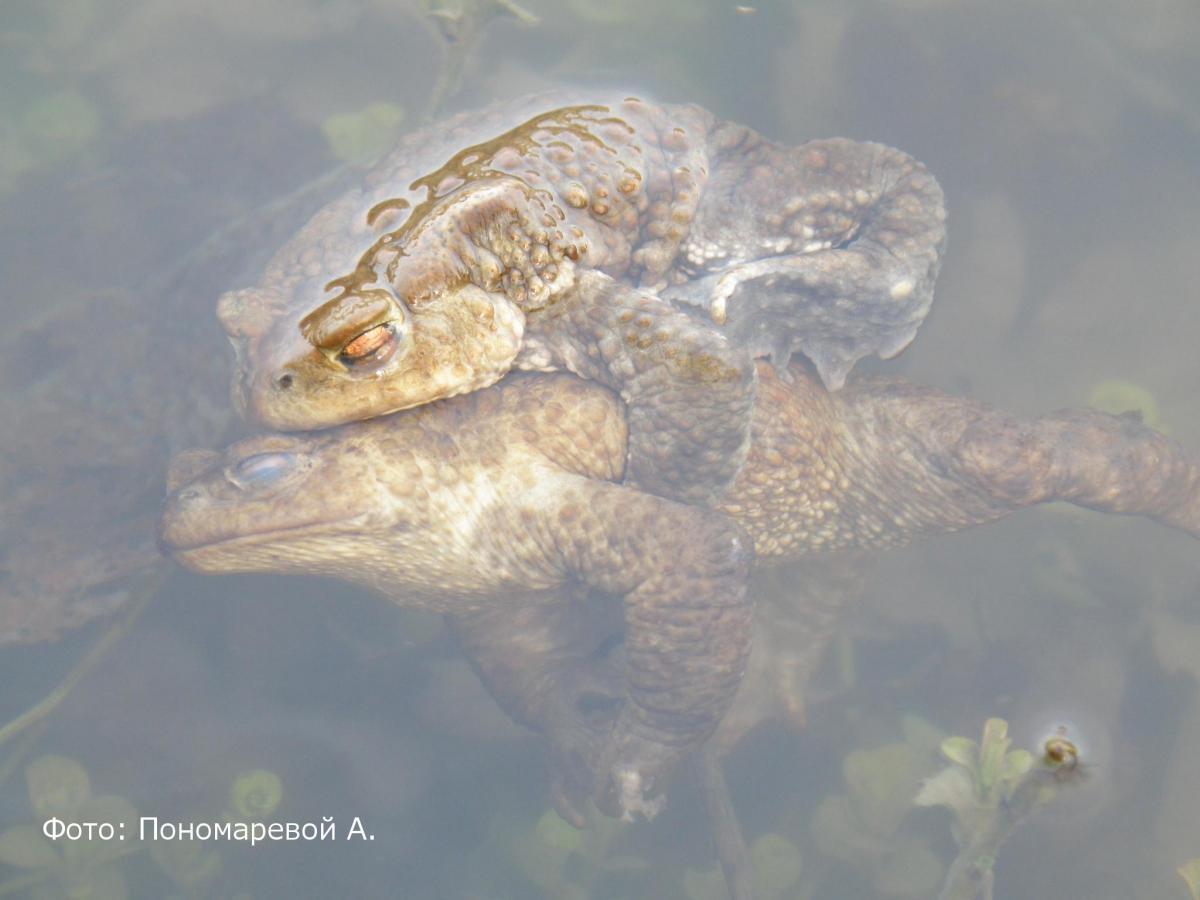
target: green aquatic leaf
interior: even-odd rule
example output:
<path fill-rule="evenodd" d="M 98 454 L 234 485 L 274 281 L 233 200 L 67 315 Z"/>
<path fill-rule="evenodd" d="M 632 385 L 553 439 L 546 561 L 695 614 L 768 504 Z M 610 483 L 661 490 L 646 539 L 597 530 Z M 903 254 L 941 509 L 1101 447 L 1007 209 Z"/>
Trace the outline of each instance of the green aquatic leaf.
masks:
<path fill-rule="evenodd" d="M 979 750 L 978 744 L 969 738 L 958 736 L 951 736 L 944 739 L 940 746 L 941 753 L 947 760 L 971 772 L 975 772 L 978 766 Z"/>
<path fill-rule="evenodd" d="M 799 848 L 787 838 L 775 833 L 766 833 L 754 839 L 750 846 L 751 865 L 756 897 L 760 900 L 775 900 L 782 897 L 801 879 L 802 862 Z"/>
<path fill-rule="evenodd" d="M 270 816 L 277 808 L 282 800 L 283 790 L 281 779 L 274 773 L 267 770 L 252 770 L 238 776 L 231 785 L 229 802 L 235 817 L 247 820 L 259 820 Z"/>
<path fill-rule="evenodd" d="M 962 817 L 976 804 L 975 786 L 971 776 L 965 769 L 956 766 L 946 768 L 941 772 L 925 781 L 913 801 L 914 805 L 925 807 L 934 806 L 942 806 L 952 810 Z"/>
<path fill-rule="evenodd" d="M 39 828 L 31 825 L 19 825 L 8 828 L 0 834 L 0 862 L 14 867 L 32 869 L 53 867 L 60 862 L 59 854 L 51 842 L 43 836 Z"/>
<path fill-rule="evenodd" d="M 333 153 L 339 160 L 356 165 L 366 165 L 381 157 L 395 142 L 405 115 L 403 108 L 391 103 L 377 101 L 357 111 L 330 116 L 322 123 L 321 130 Z"/>
<path fill-rule="evenodd" d="M 1005 758 L 1012 741 L 1007 736 L 1007 721 L 997 718 L 987 719 L 984 727 L 983 738 L 980 745 L 978 778 L 981 796 L 987 799 L 993 797 L 993 789 L 1000 781 L 1003 774 Z"/>
<path fill-rule="evenodd" d="M 498 816 L 493 822 L 494 833 L 509 846 L 509 853 L 517 869 L 545 895 L 569 897 L 583 890 L 566 875 L 567 860 L 575 852 L 574 841 L 560 826 L 572 827 L 551 810 L 541 816 L 532 828 L 507 822 L 501 823 Z"/>
<path fill-rule="evenodd" d="M 1187 885 L 1191 894 L 1193 900 L 1200 900 L 1200 858 L 1193 858 L 1177 869 L 1178 873 Z"/>
<path fill-rule="evenodd" d="M 112 824 L 114 831 L 114 839 L 106 840 L 96 837 L 62 841 L 62 848 L 65 861 L 73 868 L 85 868 L 106 862 L 124 854 L 137 832 L 137 813 L 130 802 L 116 795 L 95 795 L 80 803 L 73 816 L 75 821 Z M 125 842 L 118 839 L 121 834 L 126 836 Z M 120 827 L 123 822 L 125 826 L 124 832 Z"/>
<path fill-rule="evenodd" d="M 55 755 L 44 755 L 31 761 L 25 771 L 30 804 L 36 818 L 44 820 L 54 817 L 70 818 L 91 795 L 90 782 L 86 771 L 81 764 L 67 757 Z"/>
<path fill-rule="evenodd" d="M 1018 749 L 1010 752 L 1006 755 L 1001 774 L 1001 779 L 1011 788 L 1015 786 L 1025 774 L 1031 770 L 1034 764 L 1034 757 L 1028 750 Z"/>
<path fill-rule="evenodd" d="M 927 761 L 906 743 L 894 742 L 868 750 L 854 750 L 843 760 L 843 773 L 859 822 L 877 836 L 888 836 L 895 832 L 908 812 Z"/>
<path fill-rule="evenodd" d="M 1132 381 L 1114 378 L 1101 381 L 1092 387 L 1085 402 L 1087 406 L 1113 415 L 1136 414 L 1146 426 L 1165 432 L 1162 421 L 1158 404 L 1153 394 L 1146 388 Z"/>
<path fill-rule="evenodd" d="M 547 846 L 566 851 L 579 850 L 583 842 L 582 832 L 563 819 L 553 810 L 549 810 L 540 817 L 534 828 L 534 832 L 537 839 Z"/>

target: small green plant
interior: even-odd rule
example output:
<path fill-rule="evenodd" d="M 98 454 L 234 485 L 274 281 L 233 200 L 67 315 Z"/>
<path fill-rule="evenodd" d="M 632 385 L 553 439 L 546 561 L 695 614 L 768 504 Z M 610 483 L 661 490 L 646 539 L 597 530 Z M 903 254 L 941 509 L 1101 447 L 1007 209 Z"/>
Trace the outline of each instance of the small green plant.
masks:
<path fill-rule="evenodd" d="M 353 165 L 366 166 L 378 159 L 394 145 L 404 119 L 404 109 L 392 103 L 379 102 L 368 105 L 357 111 L 332 115 L 321 124 L 321 131 L 334 155 L 343 162 Z"/>
<path fill-rule="evenodd" d="M 544 813 L 530 829 L 518 832 L 509 839 L 511 857 L 524 876 L 547 896 L 575 900 L 587 900 L 601 882 L 634 878 L 649 870 L 649 865 L 643 858 L 614 853 L 614 843 L 628 826 L 619 820 L 601 816 L 594 810 L 589 810 L 587 827 L 581 830 L 568 823 L 552 810 Z M 510 826 L 501 826 L 506 832 Z"/>
<path fill-rule="evenodd" d="M 45 755 L 31 761 L 25 770 L 30 807 L 37 824 L 11 826 L 0 834 L 0 863 L 22 870 L 23 874 L 0 883 L 0 896 L 23 891 L 40 900 L 57 900 L 84 896 L 93 900 L 119 900 L 128 896 L 126 880 L 118 860 L 140 848 L 134 834 L 138 815 L 130 802 L 116 795 L 93 795 L 88 774 L 79 762 L 63 756 Z M 113 830 L 101 832 L 88 824 L 103 823 Z"/>
<path fill-rule="evenodd" d="M 994 718 L 986 721 L 980 743 L 958 735 L 944 739 L 940 751 L 950 765 L 925 782 L 913 803 L 919 806 L 944 806 L 952 812 L 954 818 L 953 833 L 960 850 L 946 877 L 939 900 L 987 900 L 992 897 L 995 859 L 1003 843 L 1031 812 L 1051 801 L 1061 787 L 1083 776 L 1078 749 L 1062 727 L 1044 741 L 1040 758 L 1025 749 L 1012 749 L 1005 720 Z"/>
<path fill-rule="evenodd" d="M 171 881 L 184 898 L 211 896 L 213 885 L 221 875 L 224 867 L 221 854 L 209 843 L 199 840 L 158 841 L 150 845 L 150 856 L 157 866 Z M 268 770 L 256 769 L 239 774 L 230 785 L 225 809 L 220 818 L 228 822 L 247 822 L 265 819 L 273 814 L 283 800 L 283 785 L 279 776 Z"/>
<path fill-rule="evenodd" d="M 843 761 L 844 790 L 826 795 L 814 813 L 809 826 L 817 847 L 827 856 L 847 862 L 869 877 L 877 894 L 894 897 L 928 897 L 942 880 L 944 868 L 923 837 L 902 828 L 922 779 L 930 772 L 930 757 L 943 734 L 920 718 L 911 715 L 903 720 L 904 739 L 849 752 Z"/>
<path fill-rule="evenodd" d="M 1115 378 L 1101 381 L 1092 387 L 1086 400 L 1088 406 L 1113 415 L 1134 415 L 1147 426 L 1166 433 L 1156 398 L 1147 388 L 1130 381 Z"/>
<path fill-rule="evenodd" d="M 229 801 L 229 808 L 225 815 L 226 820 L 241 821 L 251 821 L 265 819 L 275 812 L 283 798 L 283 785 L 278 775 L 268 770 L 257 769 L 243 773 L 236 778 L 230 788 Z"/>

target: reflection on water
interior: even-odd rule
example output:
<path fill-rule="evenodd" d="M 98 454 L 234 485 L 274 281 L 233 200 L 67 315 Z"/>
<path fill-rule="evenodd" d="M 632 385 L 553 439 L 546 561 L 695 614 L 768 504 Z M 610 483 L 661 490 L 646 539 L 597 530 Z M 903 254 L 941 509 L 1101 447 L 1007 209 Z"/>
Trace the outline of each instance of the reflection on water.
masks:
<path fill-rule="evenodd" d="M 4 314 L 0 633 L 8 640 L 67 632 L 62 642 L 7 646 L 0 660 L 0 716 L 8 720 L 47 694 L 105 625 L 69 629 L 118 605 L 131 586 L 107 580 L 113 560 L 152 559 L 152 523 L 170 450 L 222 443 L 239 430 L 223 402 L 227 352 L 211 311 L 218 292 L 241 283 L 326 190 L 298 190 L 420 116 L 437 76 L 437 32 L 409 7 L 360 0 L 257 4 L 67 0 L 9 4 L 1 18 L 0 283 Z M 909 352 L 879 367 L 1026 412 L 1086 402 L 1097 386 L 1120 381 L 1152 395 L 1163 425 L 1186 446 L 1200 447 L 1193 345 L 1200 323 L 1190 272 L 1199 240 L 1197 159 L 1200 14 L 1185 0 L 1124 4 L 936 2 L 762 4 L 748 11 L 723 3 L 600 4 L 527 2 L 540 24 L 491 23 L 449 105 L 462 108 L 564 82 L 630 86 L 665 99 L 693 100 L 787 142 L 838 134 L 887 142 L 913 153 L 939 175 L 950 204 L 950 245 L 933 314 Z M 468 897 L 720 897 L 699 795 L 685 776 L 656 822 L 575 832 L 549 818 L 537 744 L 499 715 L 435 620 L 401 613 L 334 582 L 275 578 L 195 578 L 176 573 L 141 620 L 34 733 L 0 748 L 0 827 L 35 821 L 25 765 L 50 753 L 78 761 L 93 795 L 121 795 L 146 816 L 219 822 L 239 775 L 265 769 L 281 779 L 280 819 L 337 823 L 338 841 L 209 846 L 220 860 L 127 854 L 114 860 L 132 896 L 333 895 L 352 883 L 358 896 Z M 751 735 L 729 758 L 729 777 L 765 897 L 926 896 L 953 854 L 946 817 L 906 806 L 942 733 L 977 736 L 987 716 L 1005 717 L 1017 742 L 1035 743 L 1047 719 L 1077 722 L 1093 772 L 1075 797 L 1033 820 L 1003 848 L 995 896 L 1158 897 L 1187 896 L 1175 868 L 1200 853 L 1196 606 L 1200 569 L 1191 541 L 1146 523 L 1051 508 L 883 557 L 813 685 L 803 732 L 770 727 Z M 0 887 L 19 878 L 70 887 L 65 862 L 0 853 Z M 356 816 L 375 841 L 344 838 Z M 82 579 L 93 592 L 61 596 Z"/>

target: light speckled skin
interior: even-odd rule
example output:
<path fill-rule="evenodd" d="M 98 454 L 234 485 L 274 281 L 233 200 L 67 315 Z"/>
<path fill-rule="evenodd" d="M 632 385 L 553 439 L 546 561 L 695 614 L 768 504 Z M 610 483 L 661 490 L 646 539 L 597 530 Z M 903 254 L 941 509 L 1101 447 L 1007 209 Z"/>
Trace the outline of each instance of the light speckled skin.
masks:
<path fill-rule="evenodd" d="M 1200 537 L 1200 463 L 1168 439 L 1130 419 L 1075 409 L 1024 421 L 977 403 L 895 380 L 863 378 L 832 394 L 802 367 L 794 366 L 787 384 L 762 363 L 748 462 L 713 514 L 616 485 L 623 473 L 626 434 L 622 406 L 609 391 L 567 376 L 516 378 L 487 391 L 315 435 L 258 437 L 218 454 L 201 451 L 178 460 L 160 538 L 182 563 L 199 571 L 288 571 L 336 575 L 377 589 L 401 603 L 466 615 L 484 615 L 572 585 L 624 596 L 623 700 L 602 746 L 576 756 L 601 777 L 595 790 L 606 809 L 625 812 L 653 809 L 644 799 L 685 752 L 711 733 L 728 706 L 746 664 L 751 624 L 742 580 L 749 561 L 748 545 L 728 515 L 752 538 L 760 562 L 783 561 L 816 551 L 894 546 L 920 535 L 961 529 L 1043 501 L 1064 500 L 1098 510 L 1145 515 Z M 538 635 L 520 649 L 521 663 L 536 671 Z M 551 625 L 545 645 L 556 657 Z"/>
<path fill-rule="evenodd" d="M 278 252 L 258 287 L 224 295 L 218 312 L 239 353 L 234 397 L 245 414 L 273 428 L 304 429 L 345 423 L 468 392 L 493 383 L 511 369 L 568 370 L 611 386 L 631 405 L 629 482 L 672 499 L 708 502 L 728 483 L 742 462 L 754 387 L 752 353 L 771 352 L 783 362 L 794 347 L 805 351 L 830 386 L 839 388 L 854 361 L 875 352 L 889 357 L 908 343 L 929 308 L 944 237 L 944 214 L 939 186 L 920 164 L 890 147 L 842 140 L 816 141 L 794 148 L 773 144 L 744 126 L 721 122 L 697 106 L 657 106 L 633 98 L 569 99 L 531 97 L 458 117 L 412 134 L 356 189 L 321 211 Z M 729 328 L 730 341 L 663 298 L 706 307 Z M 588 283 L 602 276 L 615 280 L 606 291 Z"/>
<path fill-rule="evenodd" d="M 749 647 L 750 612 L 744 590 L 753 551 L 739 528 L 719 512 L 677 503 L 615 483 L 623 473 L 626 433 L 623 408 L 607 390 L 566 375 L 551 380 L 532 376 L 400 414 L 311 435 L 267 435 L 236 444 L 223 455 L 200 451 L 180 456 L 173 468 L 174 491 L 164 514 L 160 537 L 182 563 L 200 571 L 265 570 L 335 575 L 378 590 L 407 606 L 448 613 L 504 605 L 506 596 L 553 590 L 574 583 L 625 597 L 628 697 L 604 754 L 610 778 L 602 792 L 610 809 L 641 810 L 642 787 L 654 784 L 688 749 L 712 731 L 736 689 Z"/>

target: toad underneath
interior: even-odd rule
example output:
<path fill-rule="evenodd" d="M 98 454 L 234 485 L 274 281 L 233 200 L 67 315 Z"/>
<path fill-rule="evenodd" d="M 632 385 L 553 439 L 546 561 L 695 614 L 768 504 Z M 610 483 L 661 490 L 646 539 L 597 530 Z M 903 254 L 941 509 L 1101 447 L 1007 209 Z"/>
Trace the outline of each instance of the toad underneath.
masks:
<path fill-rule="evenodd" d="M 628 434 L 624 406 L 610 391 L 567 375 L 514 377 L 486 390 L 391 416 L 309 435 L 264 435 L 234 445 L 222 453 L 196 450 L 177 459 L 159 538 L 181 564 L 201 572 L 270 571 L 331 575 L 373 588 L 403 605 L 477 618 L 486 641 L 487 623 L 539 595 L 548 601 L 590 588 L 624 597 L 623 699 L 600 744 L 584 751 L 596 798 L 611 813 L 652 812 L 664 779 L 681 757 L 711 734 L 728 708 L 748 660 L 751 618 L 743 583 L 751 539 L 760 565 L 842 548 L 895 546 L 919 535 L 958 530 L 1042 501 L 1063 500 L 1100 511 L 1145 515 L 1200 538 L 1200 460 L 1131 418 L 1072 409 L 1023 420 L 978 403 L 894 379 L 854 379 L 834 394 L 797 363 L 787 384 L 762 362 L 747 463 L 717 503 L 721 516 L 623 486 Z M 513 702 L 537 718 L 539 681 L 534 675 Z M 514 652 L 536 665 L 519 643 L 493 656 L 493 670 Z"/>
<path fill-rule="evenodd" d="M 373 417 L 487 387 L 511 370 L 567 370 L 615 389 L 629 406 L 628 483 L 672 499 L 702 504 L 720 495 L 744 460 L 755 381 L 754 356 L 770 353 L 782 370 L 794 349 L 804 352 L 829 388 L 838 389 L 857 360 L 873 354 L 889 358 L 908 344 L 929 309 L 945 234 L 942 192 L 924 167 L 896 149 L 835 138 L 786 148 L 694 106 L 661 106 L 619 97 L 575 102 L 537 96 L 460 116 L 413 133 L 368 175 L 364 184 L 317 213 L 275 256 L 257 287 L 224 295 L 218 313 L 238 352 L 234 400 L 246 416 L 278 430 L 312 429 Z M 706 308 L 722 330 L 670 302 Z"/>

